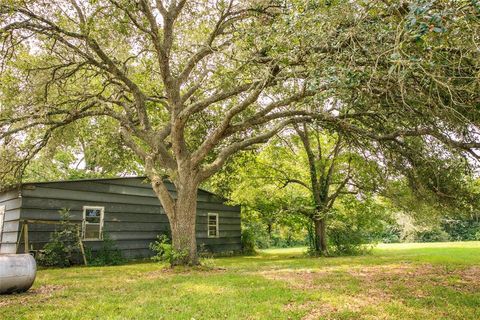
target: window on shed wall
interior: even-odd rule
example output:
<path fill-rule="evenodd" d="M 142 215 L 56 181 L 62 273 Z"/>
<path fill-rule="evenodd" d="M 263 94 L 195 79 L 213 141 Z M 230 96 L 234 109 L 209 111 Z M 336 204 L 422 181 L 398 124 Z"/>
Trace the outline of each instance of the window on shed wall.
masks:
<path fill-rule="evenodd" d="M 208 213 L 208 237 L 211 238 L 215 238 L 219 237 L 219 218 L 217 213 Z"/>
<path fill-rule="evenodd" d="M 84 206 L 83 209 L 83 215 L 82 234 L 84 240 L 101 240 L 103 237 L 103 233 L 104 207 L 98 207 Z"/>

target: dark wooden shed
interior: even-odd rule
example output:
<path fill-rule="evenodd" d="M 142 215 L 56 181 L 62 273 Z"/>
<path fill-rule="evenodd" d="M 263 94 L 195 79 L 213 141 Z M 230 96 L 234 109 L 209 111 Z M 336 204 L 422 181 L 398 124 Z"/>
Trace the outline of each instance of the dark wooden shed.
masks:
<path fill-rule="evenodd" d="M 93 251 L 101 247 L 103 235 L 107 233 L 126 258 L 143 258 L 153 255 L 148 246 L 160 234 L 168 234 L 169 228 L 168 220 L 146 177 L 128 177 L 126 178 L 94 179 L 32 183 L 25 183 L 13 190 L 0 193 L 0 253 L 15 253 L 24 252 L 25 235 L 28 237 L 28 250 L 39 250 L 48 242 L 52 231 L 59 227 L 54 222 L 60 220 L 60 211 L 66 209 L 70 211 L 71 221 L 80 224 L 82 243 Z M 241 249 L 241 234 L 240 207 L 223 204 L 226 200 L 199 188 L 198 195 L 196 231 L 198 245 L 212 252 L 236 251 Z M 169 189 L 175 197 L 174 184 L 168 184 Z M 26 223 L 28 232 L 24 232 Z"/>

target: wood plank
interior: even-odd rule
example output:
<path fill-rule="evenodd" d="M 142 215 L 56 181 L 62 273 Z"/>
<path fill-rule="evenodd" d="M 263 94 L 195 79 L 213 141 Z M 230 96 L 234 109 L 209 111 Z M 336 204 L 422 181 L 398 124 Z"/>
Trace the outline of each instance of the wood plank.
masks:
<path fill-rule="evenodd" d="M 241 244 L 220 244 L 216 245 L 205 245 L 205 248 L 209 251 L 216 253 L 226 252 L 233 251 L 241 251 L 242 247 Z"/>
<path fill-rule="evenodd" d="M 83 206 L 101 206 L 105 207 L 105 211 L 112 212 L 146 213 L 155 214 L 159 214 L 163 213 L 163 208 L 159 205 L 153 205 L 121 203 L 105 202 L 82 200 L 67 200 L 51 198 L 37 198 L 23 197 L 23 204 L 22 208 L 27 209 L 47 209 L 60 210 L 66 208 L 73 210 L 83 211 Z"/>
<path fill-rule="evenodd" d="M 60 182 L 37 185 L 36 187 L 47 188 L 70 190 L 83 191 L 87 191 L 103 193 L 110 193 L 128 195 L 146 196 L 147 197 L 155 198 L 156 196 L 154 193 L 152 188 L 146 188 L 133 186 L 119 185 L 111 184 L 103 182 L 87 181 L 80 181 L 78 182 Z"/>
<path fill-rule="evenodd" d="M 150 240 L 117 240 L 119 241 L 115 241 L 115 245 L 118 249 L 122 250 L 127 249 L 147 249 L 152 241 Z M 101 241 L 84 241 L 84 245 L 86 248 L 90 248 L 93 250 L 98 250 L 98 249 L 102 248 L 103 242 Z"/>
<path fill-rule="evenodd" d="M 129 249 L 122 250 L 122 256 L 127 259 L 137 259 L 142 260 L 150 257 L 154 255 L 154 253 L 149 249 L 148 249 L 144 248 L 146 249 L 141 249 L 127 250 Z"/>
<path fill-rule="evenodd" d="M 22 202 L 22 198 L 14 198 L 16 199 L 7 200 L 0 204 L 3 206 L 5 206 L 5 211 L 15 210 L 21 208 Z"/>
<path fill-rule="evenodd" d="M 38 187 L 33 190 L 23 190 L 22 194 L 24 198 L 35 197 L 35 198 L 52 199 L 72 200 L 88 202 L 109 202 L 125 204 L 152 205 L 160 206 L 159 200 L 152 197 L 148 197 L 128 195 L 124 195 L 105 193 L 98 192 L 82 191 L 60 189 L 52 188 Z"/>
<path fill-rule="evenodd" d="M 23 223 L 23 228 L 24 246 L 24 253 L 29 253 L 30 248 L 29 243 L 29 227 L 28 223 L 24 224 Z"/>
<path fill-rule="evenodd" d="M 213 213 L 221 212 L 226 211 L 231 211 L 240 213 L 240 207 L 238 206 L 228 206 L 224 204 L 211 203 L 203 202 L 199 202 L 197 205 L 197 209 L 199 209 L 203 211 L 207 211 Z"/>
<path fill-rule="evenodd" d="M 3 232 L 1 240 L 2 240 L 2 243 L 16 243 L 17 241 L 18 232 Z"/>
<path fill-rule="evenodd" d="M 143 249 L 149 248 L 150 243 L 154 241 L 150 239 L 134 239 L 132 240 L 119 240 L 115 241 L 115 245 L 118 249 L 122 250 L 129 249 L 140 249 L 145 248 Z M 85 248 L 89 248 L 93 250 L 97 250 L 103 247 L 103 240 L 83 240 L 84 246 Z M 38 241 L 34 243 L 32 242 L 30 243 L 38 249 L 43 249 L 44 245 L 48 243 L 48 239 L 44 241 Z M 23 244 L 22 247 L 23 249 Z"/>
<path fill-rule="evenodd" d="M 220 228 L 223 226 L 238 226 L 240 229 L 240 221 L 236 220 L 225 220 L 219 222 L 219 226 Z M 204 226 L 206 229 L 207 225 L 207 220 L 203 220 L 197 219 L 196 223 L 197 227 L 199 225 L 201 225 L 202 229 Z"/>
<path fill-rule="evenodd" d="M 123 185 L 151 189 L 151 185 L 147 178 L 143 177 L 138 178 L 128 178 L 122 179 L 102 180 L 96 181 L 99 183 L 109 184 L 116 185 Z M 200 195 L 204 195 L 213 196 L 217 200 L 223 203 L 227 199 L 224 199 L 206 190 L 199 188 L 198 190 Z M 169 182 L 164 182 L 168 190 L 175 192 L 175 187 L 173 183 Z"/>
<path fill-rule="evenodd" d="M 133 231 L 137 232 L 152 231 L 163 232 L 169 229 L 169 225 L 161 222 L 153 223 L 127 222 L 114 222 L 110 223 L 105 223 L 103 231 L 110 233 L 110 232 L 127 231 Z M 56 230 L 61 230 L 61 226 L 53 224 L 30 224 L 30 232 L 52 232 Z M 81 225 L 79 221 L 78 226 Z"/>
<path fill-rule="evenodd" d="M 231 231 L 220 231 L 219 234 L 219 238 L 229 238 L 234 237 L 238 238 L 241 237 L 241 231 L 239 230 L 235 230 Z M 196 233 L 197 239 L 208 239 L 208 232 L 206 231 L 200 231 Z"/>
<path fill-rule="evenodd" d="M 108 223 L 104 224 L 104 229 L 106 232 L 127 231 L 152 231 L 163 232 L 169 230 L 169 225 L 165 223 L 139 223 L 129 222 L 127 223 L 120 222 L 116 223 Z"/>
<path fill-rule="evenodd" d="M 23 208 L 21 212 L 21 219 L 39 220 L 43 220 L 60 221 L 61 219 L 61 210 L 53 209 L 41 209 Z M 81 221 L 83 218 L 83 211 L 79 210 L 69 210 L 70 218 L 71 221 Z"/>
<path fill-rule="evenodd" d="M 3 231 L 6 232 L 18 232 L 19 228 L 19 222 L 17 219 L 16 221 L 12 221 L 4 222 L 3 227 Z"/>
<path fill-rule="evenodd" d="M 168 222 L 168 219 L 165 214 L 161 213 L 139 213 L 117 212 L 110 212 L 105 210 L 104 218 L 105 222 Z M 22 219 L 31 219 L 54 220 L 58 221 L 61 217 L 59 211 L 51 209 L 34 209 L 28 208 L 22 210 Z M 70 210 L 70 216 L 72 221 L 79 221 L 83 219 L 83 210 Z"/>
<path fill-rule="evenodd" d="M 120 232 L 112 232 L 108 233 L 109 237 L 114 241 L 119 240 L 132 240 L 137 239 L 142 240 L 146 240 L 150 239 L 153 243 L 156 239 L 159 234 L 160 233 L 156 231 L 144 232 L 138 232 L 122 231 Z"/>
<path fill-rule="evenodd" d="M 19 198 L 20 196 L 20 191 L 18 190 L 10 190 L 12 191 L 8 191 L 0 193 L 0 205 L 3 205 L 3 202 L 10 200 Z"/>
<path fill-rule="evenodd" d="M 169 223 L 168 217 L 164 214 L 143 214 L 135 213 L 137 214 L 125 213 L 115 213 L 105 212 L 105 222 L 138 222 L 159 223 L 157 222 L 164 223 Z"/>
<path fill-rule="evenodd" d="M 215 211 L 213 210 L 197 209 L 197 217 L 203 217 L 207 218 L 208 217 L 208 213 L 215 213 L 219 214 L 219 217 L 220 219 L 225 218 L 235 218 L 239 219 L 242 217 L 241 216 L 240 212 L 236 212 L 229 210 L 228 211 L 218 210 Z"/>
<path fill-rule="evenodd" d="M 239 225 L 220 225 L 219 228 L 220 231 L 237 231 L 241 230 L 241 226 Z M 206 230 L 207 228 L 207 224 L 196 224 L 197 228 L 197 230 L 201 230 L 203 229 Z M 202 228 L 200 229 L 198 229 L 198 228 Z"/>
<path fill-rule="evenodd" d="M 6 211 L 5 210 L 4 218 L 4 222 L 8 221 L 12 221 L 20 219 L 21 211 L 21 210 L 19 207 L 18 209 L 14 209 Z"/>
<path fill-rule="evenodd" d="M 154 242 L 159 234 L 164 234 L 157 231 L 143 231 L 139 232 L 125 231 L 119 232 L 107 232 L 109 238 L 115 241 L 124 240 L 148 240 Z M 52 232 L 44 232 L 46 231 L 38 232 L 39 231 L 33 232 L 30 229 L 30 243 L 41 243 L 45 244 L 50 241 Z M 16 243 L 16 234 L 14 238 L 13 233 L 9 233 L 8 239 L 11 239 L 15 238 Z M 31 228 L 31 224 L 29 227 Z"/>
<path fill-rule="evenodd" d="M 219 225 L 228 225 L 232 224 L 239 225 L 241 224 L 241 220 L 240 217 L 226 217 L 222 214 L 224 213 L 219 213 Z M 208 223 L 208 219 L 207 216 L 197 216 L 196 222 L 199 223 L 203 224 L 207 224 Z"/>
<path fill-rule="evenodd" d="M 241 243 L 241 238 L 239 237 L 232 237 L 228 238 L 206 238 L 198 239 L 198 244 L 205 243 L 203 244 L 209 245 L 213 245 L 230 244 Z"/>

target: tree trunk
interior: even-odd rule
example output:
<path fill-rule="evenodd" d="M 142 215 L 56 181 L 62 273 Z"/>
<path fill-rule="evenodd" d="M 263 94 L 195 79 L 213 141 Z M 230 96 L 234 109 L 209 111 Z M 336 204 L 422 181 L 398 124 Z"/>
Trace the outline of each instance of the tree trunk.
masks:
<path fill-rule="evenodd" d="M 174 250 L 174 256 L 172 260 L 172 266 L 179 265 L 199 265 L 197 253 L 196 234 L 196 219 L 197 197 L 198 184 L 192 179 L 181 179 L 175 183 L 176 187 L 177 198 L 173 199 L 168 195 L 165 186 L 158 181 L 151 181 L 154 189 L 164 209 L 169 220 L 172 239 L 172 246 Z"/>
<path fill-rule="evenodd" d="M 177 191 L 177 197 L 174 215 L 172 218 L 169 218 L 171 228 L 173 249 L 179 254 L 179 259 L 173 262 L 174 265 L 197 265 L 198 263 L 196 237 L 196 218 L 197 196 L 197 185 L 192 186 L 180 187 Z"/>
<path fill-rule="evenodd" d="M 327 253 L 326 231 L 326 224 L 325 219 L 316 219 L 314 220 L 315 242 L 314 240 L 315 246 L 315 251 L 322 254 L 322 255 L 326 255 Z"/>

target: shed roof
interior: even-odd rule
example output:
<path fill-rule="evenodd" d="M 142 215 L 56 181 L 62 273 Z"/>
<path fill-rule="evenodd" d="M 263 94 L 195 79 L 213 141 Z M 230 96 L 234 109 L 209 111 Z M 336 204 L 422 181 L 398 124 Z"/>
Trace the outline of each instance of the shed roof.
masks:
<path fill-rule="evenodd" d="M 5 189 L 0 188 L 0 192 L 5 192 L 17 189 L 19 189 L 23 186 L 30 185 L 46 184 L 53 183 L 59 183 L 82 182 L 89 182 L 103 181 L 114 180 L 137 179 L 143 179 L 145 180 L 149 178 L 146 176 L 128 176 L 124 177 L 115 177 L 93 178 L 78 179 L 64 180 L 40 181 L 34 182 L 23 182 L 13 186 L 8 187 Z M 217 197 L 226 201 L 229 200 L 212 192 L 201 188 L 197 188 L 200 190 L 207 193 Z M 170 181 L 167 182 L 171 183 Z"/>

